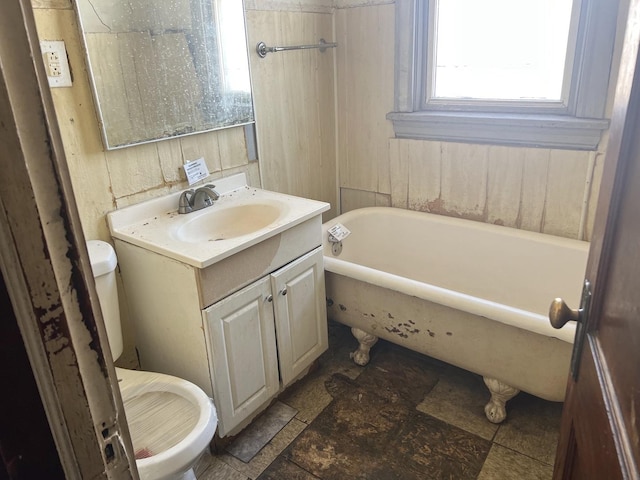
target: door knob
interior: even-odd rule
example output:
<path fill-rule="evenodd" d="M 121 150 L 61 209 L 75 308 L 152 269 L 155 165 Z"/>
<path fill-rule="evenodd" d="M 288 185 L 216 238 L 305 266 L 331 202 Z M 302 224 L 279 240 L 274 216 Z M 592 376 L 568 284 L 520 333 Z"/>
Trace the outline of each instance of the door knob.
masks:
<path fill-rule="evenodd" d="M 551 304 L 549 311 L 549 319 L 552 326 L 557 329 L 562 328 L 567 322 L 572 321 L 580 322 L 580 310 L 573 310 L 560 298 L 555 298 Z"/>
<path fill-rule="evenodd" d="M 571 363 L 571 375 L 574 379 L 578 379 L 580 357 L 581 358 L 589 320 L 590 302 L 592 294 L 590 281 L 585 279 L 583 287 L 579 310 L 571 310 L 561 298 L 554 299 L 549 310 L 549 319 L 552 326 L 557 329 L 562 328 L 568 321 L 576 321 L 576 331 L 573 348 Z"/>

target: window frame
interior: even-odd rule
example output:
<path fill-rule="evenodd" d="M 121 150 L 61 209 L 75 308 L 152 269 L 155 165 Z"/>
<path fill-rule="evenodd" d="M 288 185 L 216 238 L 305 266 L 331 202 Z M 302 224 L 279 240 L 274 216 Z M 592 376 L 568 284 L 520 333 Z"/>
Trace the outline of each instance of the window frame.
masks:
<path fill-rule="evenodd" d="M 441 100 L 424 103 L 428 92 L 427 77 L 427 47 L 426 42 L 431 34 L 427 10 L 432 0 L 396 0 L 395 9 L 396 19 L 395 96 L 394 110 L 386 116 L 393 122 L 397 138 L 413 138 L 433 140 L 585 150 L 595 150 L 599 144 L 602 132 L 608 128 L 609 122 L 605 117 L 610 74 L 615 43 L 619 1 L 603 0 L 581 0 L 575 44 L 567 48 L 574 48 L 573 63 L 571 67 L 569 90 L 564 104 L 551 106 L 538 103 L 524 102 L 514 107 L 517 102 L 503 103 L 475 101 L 470 106 L 467 102 L 445 101 Z"/>

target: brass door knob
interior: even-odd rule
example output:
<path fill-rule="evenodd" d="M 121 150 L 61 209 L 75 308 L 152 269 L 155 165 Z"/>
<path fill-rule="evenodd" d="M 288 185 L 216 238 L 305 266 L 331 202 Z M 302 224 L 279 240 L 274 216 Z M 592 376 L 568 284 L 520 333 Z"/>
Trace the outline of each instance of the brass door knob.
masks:
<path fill-rule="evenodd" d="M 567 322 L 572 321 L 580 322 L 580 310 L 571 310 L 562 298 L 555 298 L 551 304 L 549 311 L 549 319 L 552 326 L 557 329 L 562 328 Z"/>

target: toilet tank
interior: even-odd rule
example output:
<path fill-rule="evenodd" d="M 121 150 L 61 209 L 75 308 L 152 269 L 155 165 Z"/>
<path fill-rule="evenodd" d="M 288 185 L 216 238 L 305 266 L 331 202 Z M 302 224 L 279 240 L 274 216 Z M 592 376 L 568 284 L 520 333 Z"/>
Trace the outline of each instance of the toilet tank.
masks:
<path fill-rule="evenodd" d="M 89 240 L 87 244 L 88 251 L 100 305 L 102 312 L 112 355 L 114 361 L 119 358 L 123 351 L 123 344 L 120 317 L 115 269 L 117 264 L 117 260 L 114 249 L 109 243 L 98 240 Z"/>

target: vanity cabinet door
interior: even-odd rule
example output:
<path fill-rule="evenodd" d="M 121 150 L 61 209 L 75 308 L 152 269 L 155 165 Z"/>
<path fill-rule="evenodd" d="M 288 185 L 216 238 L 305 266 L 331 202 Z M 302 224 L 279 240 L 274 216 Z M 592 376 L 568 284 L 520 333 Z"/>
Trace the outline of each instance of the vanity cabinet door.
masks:
<path fill-rule="evenodd" d="M 211 306 L 203 311 L 213 384 L 214 400 L 219 418 L 219 433 L 222 437 L 257 411 L 279 391 L 279 381 L 274 321 L 269 277 L 266 277 Z"/>
<path fill-rule="evenodd" d="M 288 385 L 328 348 L 328 339 L 323 259 L 322 249 L 318 248 L 273 273 L 271 279 L 274 302 L 280 371 L 283 387 Z"/>

